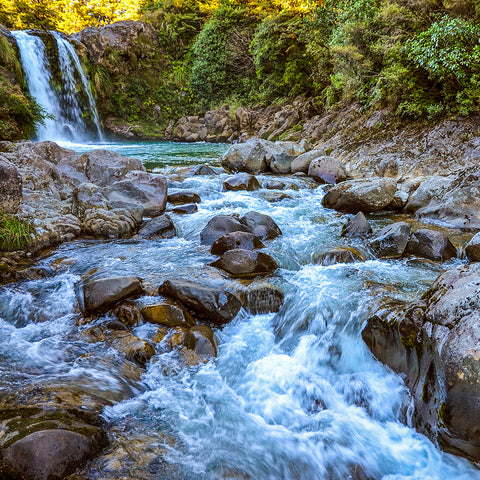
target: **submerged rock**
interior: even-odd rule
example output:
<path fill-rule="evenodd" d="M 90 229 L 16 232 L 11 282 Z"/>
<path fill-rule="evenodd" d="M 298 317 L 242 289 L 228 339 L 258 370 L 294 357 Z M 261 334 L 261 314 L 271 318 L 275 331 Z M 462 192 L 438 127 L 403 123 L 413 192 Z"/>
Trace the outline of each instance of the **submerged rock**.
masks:
<path fill-rule="evenodd" d="M 320 254 L 314 259 L 314 263 L 320 264 L 326 266 L 332 265 L 340 263 L 345 263 L 364 262 L 365 258 L 363 254 L 358 250 L 353 248 L 338 248 L 336 249 L 329 250 Z"/>
<path fill-rule="evenodd" d="M 332 208 L 338 211 L 346 213 L 357 213 L 361 211 L 367 213 L 379 211 L 388 207 L 392 201 L 397 190 L 396 181 L 388 178 L 371 178 L 345 181 L 331 188 L 324 197 L 322 203 L 327 208 Z"/>
<path fill-rule="evenodd" d="M 196 315 L 203 319 L 220 325 L 231 321 L 237 314 L 241 307 L 240 302 L 236 296 L 220 288 L 211 287 L 206 285 L 182 279 L 171 279 L 165 281 L 159 288 L 159 294 L 172 298 L 183 304 L 186 308 L 194 311 Z"/>
<path fill-rule="evenodd" d="M 272 257 L 267 254 L 260 252 L 242 249 L 233 249 L 226 252 L 216 261 L 211 263 L 210 265 L 223 270 L 235 277 L 242 277 L 256 275 L 265 275 L 273 272 L 280 267 L 279 266 Z"/>
<path fill-rule="evenodd" d="M 405 253 L 425 258 L 436 261 L 444 261 L 457 256 L 457 252 L 455 247 L 443 233 L 434 230 L 426 229 L 420 229 L 412 233 L 405 250 Z"/>
<path fill-rule="evenodd" d="M 255 280 L 247 286 L 237 283 L 231 288 L 235 288 L 235 293 L 241 301 L 243 308 L 253 315 L 274 312 L 278 312 L 284 301 L 283 289 L 263 279 L 259 281 Z"/>

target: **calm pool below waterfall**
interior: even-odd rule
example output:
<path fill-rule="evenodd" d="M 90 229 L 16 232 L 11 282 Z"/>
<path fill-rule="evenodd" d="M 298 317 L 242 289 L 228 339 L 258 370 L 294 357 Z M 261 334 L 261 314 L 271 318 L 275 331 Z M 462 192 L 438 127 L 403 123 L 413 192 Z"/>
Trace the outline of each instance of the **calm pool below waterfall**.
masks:
<path fill-rule="evenodd" d="M 88 479 L 252 479 L 256 480 L 375 479 L 480 479 L 480 471 L 464 460 L 441 452 L 427 439 L 408 426 L 412 405 L 403 381 L 371 356 L 360 335 L 374 295 L 387 295 L 402 299 L 418 299 L 442 270 L 442 265 L 405 259 L 397 261 L 368 260 L 363 263 L 324 266 L 313 264 L 315 255 L 332 247 L 360 244 L 341 238 L 342 216 L 321 206 L 323 191 L 306 179 L 290 177 L 289 198 L 271 204 L 262 197 L 263 190 L 252 192 L 222 192 L 223 174 L 212 177 L 193 176 L 181 181 L 172 175 L 168 190 L 192 190 L 201 196 L 198 212 L 188 215 L 171 214 L 179 233 L 177 238 L 154 240 L 75 241 L 64 245 L 37 261 L 38 266 L 55 269 L 52 277 L 0 287 L 0 392 L 11 392 L 28 382 L 35 385 L 82 385 L 119 401 L 103 411 L 111 446 L 81 472 Z M 267 245 L 266 251 L 282 266 L 273 280 L 285 290 L 285 303 L 277 314 L 249 315 L 242 311 L 233 322 L 216 332 L 220 342 L 217 360 L 195 367 L 183 368 L 176 352 L 164 353 L 161 343 L 142 377 L 127 374 L 117 358 L 120 354 L 100 343 L 88 343 L 79 333 L 89 326 L 81 324 L 74 286 L 91 268 L 102 274 L 140 275 L 147 285 L 157 286 L 167 277 L 205 278 L 212 282 L 221 281 L 218 271 L 206 264 L 215 259 L 199 241 L 199 233 L 212 216 L 222 213 L 244 213 L 253 210 L 271 215 L 284 234 Z M 122 154 L 141 157 L 150 170 L 171 172 L 174 166 L 198 163 L 218 164 L 226 145 L 155 143 L 110 143 L 101 146 Z M 146 324 L 134 328 L 135 335 L 148 340 L 157 328 Z M 372 221 L 375 230 L 386 223 L 380 216 Z M 92 145 L 64 145 L 84 152 Z M 261 184 L 271 177 L 257 176 Z"/>

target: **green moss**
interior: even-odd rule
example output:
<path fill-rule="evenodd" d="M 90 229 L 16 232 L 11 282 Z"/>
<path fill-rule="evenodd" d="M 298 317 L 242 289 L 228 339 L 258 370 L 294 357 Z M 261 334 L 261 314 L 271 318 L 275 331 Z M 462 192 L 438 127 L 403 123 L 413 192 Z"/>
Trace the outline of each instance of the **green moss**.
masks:
<path fill-rule="evenodd" d="M 451 414 L 450 409 L 446 404 L 445 402 L 442 402 L 439 409 L 438 413 L 438 417 L 441 423 L 442 424 L 447 428 L 451 428 Z"/>
<path fill-rule="evenodd" d="M 431 397 L 431 394 L 427 383 L 426 381 L 423 385 L 422 396 L 422 401 L 426 403 L 427 403 L 430 401 Z"/>
<path fill-rule="evenodd" d="M 8 216 L 0 213 L 0 251 L 15 251 L 28 246 L 32 238 L 33 228 L 29 223 L 12 216 Z"/>

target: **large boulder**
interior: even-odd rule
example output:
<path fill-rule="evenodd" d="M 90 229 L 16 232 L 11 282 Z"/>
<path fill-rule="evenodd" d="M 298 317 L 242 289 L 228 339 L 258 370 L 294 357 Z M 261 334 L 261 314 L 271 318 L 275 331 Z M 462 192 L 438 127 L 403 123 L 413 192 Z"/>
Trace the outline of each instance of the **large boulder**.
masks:
<path fill-rule="evenodd" d="M 138 237 L 149 238 L 171 238 L 177 235 L 176 229 L 174 224 L 170 217 L 166 214 L 161 215 L 156 217 L 147 222 L 138 232 Z"/>
<path fill-rule="evenodd" d="M 138 277 L 125 276 L 127 277 L 112 277 L 96 279 L 94 278 L 88 278 L 81 283 L 79 287 L 79 301 L 81 310 L 85 313 L 98 313 L 105 312 L 117 303 L 128 298 L 143 293 L 141 281 Z"/>
<path fill-rule="evenodd" d="M 226 190 L 235 191 L 239 191 L 244 190 L 249 191 L 260 190 L 260 185 L 258 181 L 255 176 L 245 173 L 240 173 L 228 178 L 223 182 L 223 188 Z"/>
<path fill-rule="evenodd" d="M 202 244 L 206 245 L 210 245 L 222 236 L 228 233 L 237 232 L 246 232 L 251 233 L 250 228 L 235 216 L 222 214 L 214 217 L 210 220 L 200 233 L 200 239 Z"/>
<path fill-rule="evenodd" d="M 245 277 L 259 275 L 265 275 L 273 272 L 278 269 L 278 265 L 273 258 L 266 253 L 242 249 L 233 249 L 226 252 L 216 261 L 211 263 L 210 265 L 225 271 L 235 277 Z"/>
<path fill-rule="evenodd" d="M 329 156 L 319 156 L 321 157 L 314 158 L 309 165 L 308 172 L 308 176 L 312 178 L 316 181 L 323 184 L 336 184 L 345 180 L 346 180 L 346 176 L 345 169 L 342 163 L 334 158 Z"/>
<path fill-rule="evenodd" d="M 168 279 L 159 288 L 159 294 L 172 298 L 184 305 L 187 309 L 191 309 L 197 316 L 203 319 L 220 325 L 231 321 L 237 314 L 241 307 L 240 302 L 236 296 L 220 288 L 213 287 L 187 280 L 181 279 Z"/>
<path fill-rule="evenodd" d="M 22 185 L 23 183 L 21 175 L 17 167 L 5 159 L 0 157 L 0 211 L 7 214 L 13 214 L 17 213 L 21 200 L 22 202 L 23 190 Z"/>
<path fill-rule="evenodd" d="M 403 222 L 397 222 L 387 226 L 379 231 L 369 240 L 368 244 L 379 258 L 399 258 L 403 255 L 409 239 L 410 238 L 411 228 L 410 224 Z"/>
<path fill-rule="evenodd" d="M 126 208 L 120 208 L 106 209 L 104 208 L 87 210 L 83 218 L 82 229 L 85 233 L 95 237 L 106 238 L 120 238 L 132 235 L 141 222 L 142 211 L 140 207 L 138 209 Z"/>
<path fill-rule="evenodd" d="M 480 260 L 480 233 L 476 233 L 465 246 L 465 253 L 468 259 L 473 262 L 479 262 Z"/>
<path fill-rule="evenodd" d="M 478 280 L 480 273 L 480 264 L 474 263 L 453 268 L 445 272 L 437 279 L 421 301 L 390 309 L 383 308 L 370 318 L 362 335 L 374 355 L 397 372 L 405 375 L 405 380 L 412 393 L 415 406 L 413 422 L 417 429 L 442 445 L 446 451 L 465 456 L 478 462 L 480 457 L 480 284 Z"/>
<path fill-rule="evenodd" d="M 16 441 L 4 450 L 2 461 L 21 478 L 26 478 L 36 480 L 61 480 L 85 464 L 90 458 L 94 457 L 105 444 L 105 436 L 101 430 L 89 427 L 88 432 L 80 433 L 64 429 L 45 429 L 31 433 Z"/>
<path fill-rule="evenodd" d="M 256 138 L 252 138 L 243 143 L 238 143 L 231 146 L 224 155 L 222 159 L 222 166 L 229 171 L 241 171 L 256 174 L 267 171 L 275 155 L 280 155 L 284 152 L 282 148 L 274 143 L 266 140 Z"/>
<path fill-rule="evenodd" d="M 456 248 L 444 234 L 438 231 L 427 229 L 419 229 L 412 234 L 405 249 L 405 253 L 425 258 L 436 261 L 444 261 L 457 256 Z"/>
<path fill-rule="evenodd" d="M 375 212 L 386 209 L 390 205 L 397 190 L 397 186 L 396 181 L 388 178 L 372 178 L 370 179 L 361 179 L 346 181 L 332 187 L 323 198 L 322 203 L 324 207 L 331 208 L 344 213 L 357 213 L 361 211 L 365 213 Z"/>
<path fill-rule="evenodd" d="M 309 168 L 312 161 L 317 158 L 325 155 L 325 152 L 322 150 L 312 150 L 298 156 L 292 161 L 291 166 L 291 173 L 303 173 L 308 174 Z"/>
<path fill-rule="evenodd" d="M 241 218 L 241 222 L 247 226 L 252 233 L 258 237 L 263 240 L 270 240 L 282 235 L 281 230 L 273 219 L 267 215 L 259 213 L 254 211 L 250 211 Z"/>

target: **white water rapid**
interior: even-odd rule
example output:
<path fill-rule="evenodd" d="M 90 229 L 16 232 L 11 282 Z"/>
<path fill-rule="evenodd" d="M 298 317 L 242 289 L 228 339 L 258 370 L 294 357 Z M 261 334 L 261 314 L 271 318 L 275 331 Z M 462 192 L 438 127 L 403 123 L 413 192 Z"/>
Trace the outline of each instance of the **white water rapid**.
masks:
<path fill-rule="evenodd" d="M 102 133 L 95 103 L 89 84 L 73 46 L 57 32 L 42 33 L 42 35 L 51 35 L 54 41 L 56 50 L 55 58 L 59 65 L 52 65 L 44 42 L 40 36 L 30 31 L 14 31 L 12 33 L 16 40 L 20 53 L 22 67 L 30 94 L 49 116 L 44 122 L 37 125 L 36 130 L 36 140 L 50 140 L 59 142 L 72 141 L 102 141 Z M 55 68 L 60 78 L 56 78 L 54 74 Z"/>

